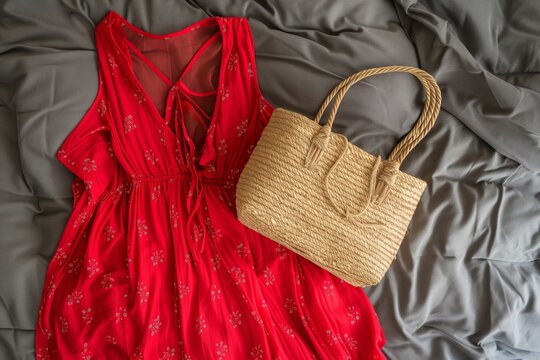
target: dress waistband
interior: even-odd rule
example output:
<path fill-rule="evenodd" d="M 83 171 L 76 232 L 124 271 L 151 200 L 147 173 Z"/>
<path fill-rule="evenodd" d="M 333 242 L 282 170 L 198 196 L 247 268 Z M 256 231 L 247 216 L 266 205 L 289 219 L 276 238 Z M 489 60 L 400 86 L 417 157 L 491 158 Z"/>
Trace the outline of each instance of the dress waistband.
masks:
<path fill-rule="evenodd" d="M 181 175 L 161 176 L 139 176 L 133 177 L 129 180 L 119 183 L 113 188 L 104 192 L 96 202 L 102 202 L 107 198 L 115 194 L 131 192 L 134 187 L 147 183 L 180 182 L 186 182 L 188 183 L 194 180 L 189 175 L 179 174 Z M 222 186 L 226 188 L 232 186 L 231 182 L 222 178 L 213 178 L 202 176 L 200 178 L 203 184 L 218 186 Z"/>
<path fill-rule="evenodd" d="M 192 177 L 188 174 L 178 174 L 180 175 L 160 176 L 138 176 L 132 177 L 129 183 L 135 185 L 144 183 L 163 182 L 184 182 L 191 181 Z M 222 178 L 213 178 L 201 175 L 201 180 L 203 184 L 214 185 L 225 185 L 229 182 Z"/>

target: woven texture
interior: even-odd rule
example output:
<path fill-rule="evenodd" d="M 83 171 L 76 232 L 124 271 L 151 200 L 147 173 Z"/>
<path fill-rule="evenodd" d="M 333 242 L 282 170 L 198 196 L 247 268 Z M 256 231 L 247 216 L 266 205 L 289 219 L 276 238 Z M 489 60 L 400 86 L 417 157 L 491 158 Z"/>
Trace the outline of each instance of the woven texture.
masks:
<path fill-rule="evenodd" d="M 399 170 L 400 163 L 432 127 L 439 112 L 441 99 L 440 90 L 432 77 L 422 70 L 410 67 L 394 66 L 364 70 L 352 75 L 337 85 L 325 100 L 314 120 L 297 113 L 279 108 L 275 110 L 241 175 L 237 187 L 236 203 L 239 220 L 247 226 L 291 249 L 339 277 L 356 286 L 374 285 L 381 280 L 395 257 L 420 198 L 426 186 L 424 181 Z M 417 77 L 423 85 L 426 95 L 425 106 L 415 126 L 394 149 L 387 160 L 376 157 L 349 143 L 344 136 L 330 131 L 340 103 L 350 86 L 368 76 L 389 72 L 407 72 Z M 318 123 L 331 101 L 335 101 L 325 125 Z"/>

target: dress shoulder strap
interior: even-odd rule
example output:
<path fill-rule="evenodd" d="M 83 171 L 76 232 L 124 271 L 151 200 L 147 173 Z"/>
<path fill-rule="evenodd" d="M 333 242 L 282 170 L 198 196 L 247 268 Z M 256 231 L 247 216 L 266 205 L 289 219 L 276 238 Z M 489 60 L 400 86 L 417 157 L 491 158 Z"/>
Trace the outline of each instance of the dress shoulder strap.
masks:
<path fill-rule="evenodd" d="M 232 46 L 233 50 L 231 53 L 227 69 L 239 71 L 241 81 L 246 82 L 246 88 L 249 90 L 247 96 L 254 101 L 256 101 L 260 111 L 260 113 L 269 115 L 273 107 L 262 94 L 260 87 L 257 69 L 255 43 L 251 25 L 246 17 L 233 17 L 228 18 L 231 26 L 232 32 L 230 37 L 233 42 Z"/>

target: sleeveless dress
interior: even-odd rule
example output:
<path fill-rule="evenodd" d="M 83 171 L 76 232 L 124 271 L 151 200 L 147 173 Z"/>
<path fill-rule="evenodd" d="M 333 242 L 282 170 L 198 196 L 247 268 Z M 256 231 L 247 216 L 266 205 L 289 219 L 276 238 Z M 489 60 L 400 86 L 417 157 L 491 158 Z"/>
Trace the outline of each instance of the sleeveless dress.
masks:
<path fill-rule="evenodd" d="M 256 72 L 254 48 L 249 25 L 245 18 L 225 17 L 207 18 L 179 31 L 163 35 L 145 32 L 112 10 L 96 25 L 95 38 L 98 57 L 99 87 L 93 103 L 57 152 L 57 157 L 73 174 L 73 210 L 48 269 L 38 315 L 35 350 L 37 359 L 220 359 L 381 359 L 385 339 L 377 317 L 362 289 L 353 287 L 276 243 L 243 226 L 235 216 L 235 183 L 274 108 L 260 93 Z"/>

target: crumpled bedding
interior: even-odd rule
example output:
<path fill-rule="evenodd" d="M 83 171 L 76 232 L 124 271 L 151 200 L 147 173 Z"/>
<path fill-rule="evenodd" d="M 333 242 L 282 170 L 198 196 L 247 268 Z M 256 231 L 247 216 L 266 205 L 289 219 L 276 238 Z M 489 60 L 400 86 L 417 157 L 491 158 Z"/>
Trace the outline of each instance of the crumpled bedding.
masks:
<path fill-rule="evenodd" d="M 97 90 L 96 57 L 93 40 L 93 27 L 112 8 L 137 25 L 157 34 L 175 31 L 209 15 L 247 16 L 253 30 L 261 88 L 271 103 L 313 116 L 325 95 L 343 78 L 360 69 L 386 65 L 419 66 L 434 75 L 443 93 L 442 111 L 434 128 L 405 161 L 402 169 L 429 182 L 397 257 L 382 283 L 365 289 L 378 313 L 388 341 L 384 350 L 389 359 L 540 359 L 540 264 L 540 22 L 540 4 L 535 1 L 448 0 L 443 2 L 406 0 L 274 1 L 193 0 L 184 2 L 122 1 L 110 2 L 3 0 L 0 7 L 0 359 L 34 359 L 33 342 L 36 315 L 46 269 L 71 209 L 71 175 L 55 158 L 56 150 L 90 105 Z M 410 75 L 396 74 L 369 79 L 350 90 L 341 107 L 334 128 L 365 150 L 385 156 L 414 123 L 422 105 L 422 89 Z"/>

